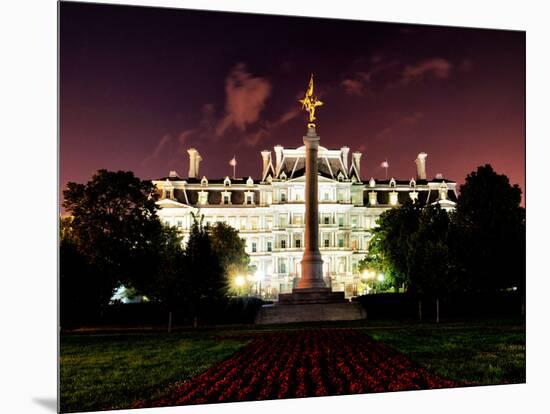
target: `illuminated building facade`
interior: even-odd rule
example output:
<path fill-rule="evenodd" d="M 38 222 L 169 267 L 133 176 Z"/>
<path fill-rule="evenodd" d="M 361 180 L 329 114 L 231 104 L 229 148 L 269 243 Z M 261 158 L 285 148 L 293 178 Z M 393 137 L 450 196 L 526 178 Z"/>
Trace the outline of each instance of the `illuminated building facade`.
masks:
<path fill-rule="evenodd" d="M 224 222 L 239 230 L 241 237 L 246 240 L 246 249 L 257 272 L 255 292 L 267 298 L 276 299 L 279 293 L 290 293 L 300 276 L 304 242 L 305 148 L 286 148 L 276 145 L 273 152 L 266 150 L 261 152 L 262 164 L 261 177 L 209 179 L 199 175 L 199 166 L 202 158 L 196 148 L 189 149 L 189 173 L 187 179 L 180 178 L 174 170 L 169 176 L 153 181 L 159 192 L 159 215 L 165 223 L 180 229 L 186 242 L 192 221 L 191 213 L 201 212 L 207 223 Z M 360 173 L 361 152 L 354 152 L 350 155 L 348 146 L 331 150 L 319 146 L 318 160 L 319 242 L 323 260 L 323 273 L 326 283 L 335 291 L 344 291 L 347 298 L 361 294 L 361 276 L 358 271 L 358 263 L 366 254 L 373 229 L 380 214 L 388 209 L 402 204 L 411 198 L 424 205 L 437 203 L 447 210 L 454 209 L 457 196 L 455 182 L 444 179 L 440 174 L 429 181 L 426 176 L 426 153 L 420 153 L 416 160 L 416 177 L 409 180 L 386 179 L 362 181 Z"/>

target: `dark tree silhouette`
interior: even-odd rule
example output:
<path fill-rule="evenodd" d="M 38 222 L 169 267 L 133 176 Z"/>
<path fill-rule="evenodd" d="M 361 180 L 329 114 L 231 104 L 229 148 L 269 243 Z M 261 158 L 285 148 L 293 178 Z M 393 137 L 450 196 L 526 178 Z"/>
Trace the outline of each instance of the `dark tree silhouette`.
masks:
<path fill-rule="evenodd" d="M 156 214 L 156 195 L 153 183 L 136 178 L 132 172 L 99 170 L 87 184 L 69 182 L 65 191 L 63 205 L 71 217 L 70 228 L 71 240 L 62 245 L 61 259 L 64 266 L 62 282 L 68 282 L 70 276 L 76 285 L 81 281 L 83 290 L 91 288 L 77 272 L 69 272 L 70 266 L 76 259 L 67 262 L 70 253 L 73 257 L 76 251 L 93 271 L 96 285 L 92 290 L 98 292 L 98 299 L 102 305 L 107 305 L 115 289 L 122 284 L 129 286 L 135 285 L 140 286 L 154 271 L 158 264 L 154 259 L 158 256 L 158 241 L 162 239 L 163 227 Z"/>
<path fill-rule="evenodd" d="M 211 306 L 224 300 L 227 290 L 227 285 L 222 266 L 218 257 L 212 246 L 212 242 L 209 232 L 209 227 L 203 224 L 203 216 L 198 217 L 193 214 L 193 221 L 188 242 L 185 250 L 184 261 L 184 266 L 181 270 L 184 285 L 185 303 L 189 313 L 193 318 L 193 324 L 196 328 L 199 318 L 207 306 Z"/>
<path fill-rule="evenodd" d="M 211 239 L 211 244 L 212 248 L 219 260 L 225 275 L 228 285 L 230 285 L 232 280 L 236 275 L 249 272 L 250 259 L 245 250 L 245 241 L 239 236 L 239 232 L 235 229 L 227 224 L 222 222 L 218 222 L 208 229 Z"/>
<path fill-rule="evenodd" d="M 481 291 L 489 291 L 515 287 L 523 291 L 525 284 L 525 211 L 521 206 L 521 190 L 518 185 L 510 185 L 508 177 L 496 173 L 489 164 L 478 168 L 467 176 L 465 182 L 461 187 L 454 219 L 456 239 L 455 252 L 461 277 L 468 280 L 471 289 Z"/>

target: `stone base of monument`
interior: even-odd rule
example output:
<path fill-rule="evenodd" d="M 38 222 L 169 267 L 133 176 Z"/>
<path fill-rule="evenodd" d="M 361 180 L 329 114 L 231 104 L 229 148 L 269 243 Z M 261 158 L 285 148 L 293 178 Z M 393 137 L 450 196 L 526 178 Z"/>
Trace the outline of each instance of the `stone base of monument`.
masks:
<path fill-rule="evenodd" d="M 332 292 L 330 288 L 309 288 L 307 289 L 294 289 L 292 293 L 279 295 L 279 300 L 276 304 L 262 306 L 257 315 L 256 314 L 255 324 L 280 324 L 302 322 L 329 321 L 340 321 L 361 320 L 366 318 L 366 313 L 363 307 L 359 303 L 345 301 L 344 292 Z"/>

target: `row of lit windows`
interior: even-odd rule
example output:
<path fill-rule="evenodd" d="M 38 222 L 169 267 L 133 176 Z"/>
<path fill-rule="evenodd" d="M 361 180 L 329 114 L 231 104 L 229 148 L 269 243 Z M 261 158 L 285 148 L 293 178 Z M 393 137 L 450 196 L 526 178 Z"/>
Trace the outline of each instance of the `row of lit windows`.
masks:
<path fill-rule="evenodd" d="M 273 218 L 269 216 L 264 217 L 263 226 L 261 224 L 261 216 L 231 216 L 227 217 L 219 216 L 205 216 L 205 223 L 213 225 L 216 222 L 224 222 L 239 230 L 257 230 L 261 228 L 270 230 L 273 226 Z M 346 218 L 344 214 L 324 213 L 320 215 L 319 222 L 322 225 L 338 225 L 338 227 L 346 227 Z M 176 218 L 166 218 L 165 221 L 167 225 L 174 225 L 179 228 L 183 228 L 186 220 L 181 216 Z M 304 224 L 304 213 L 292 213 L 290 216 L 291 219 L 290 224 L 300 226 Z M 289 214 L 278 214 L 278 227 L 283 228 L 288 227 L 288 222 Z M 352 228 L 356 228 L 360 226 L 359 220 L 361 216 L 355 215 L 351 215 L 349 219 L 349 224 Z M 370 216 L 364 216 L 365 227 L 368 228 L 374 227 L 375 218 Z"/>
<path fill-rule="evenodd" d="M 340 234 L 336 236 L 335 233 L 323 233 L 322 236 L 321 248 L 329 248 L 333 247 L 342 248 L 350 248 L 354 251 L 360 249 L 359 239 L 355 238 L 351 238 L 351 247 L 350 244 L 350 240 L 349 235 Z M 303 247 L 303 239 L 302 234 L 294 234 L 292 239 L 285 237 L 281 237 L 276 240 L 276 246 L 280 249 L 295 248 L 299 249 Z M 258 241 L 256 239 L 249 241 L 250 252 L 255 253 L 259 251 L 258 246 Z M 272 240 L 268 240 L 266 243 L 266 252 L 272 252 L 273 246 Z M 364 245 L 368 246 L 368 238 L 364 238 Z M 335 238 L 335 244 L 332 243 Z"/>
<path fill-rule="evenodd" d="M 326 275 L 328 272 L 333 273 L 344 273 L 350 270 L 349 259 L 345 257 L 340 257 L 334 258 L 323 264 L 323 273 Z M 276 264 L 277 272 L 280 274 L 287 274 L 289 270 L 293 266 L 289 266 L 289 259 L 285 258 L 278 258 Z M 299 262 L 294 261 L 294 268 L 293 272 L 298 274 L 301 273 L 300 264 Z M 351 262 L 351 268 L 357 269 L 357 266 L 355 262 Z"/>

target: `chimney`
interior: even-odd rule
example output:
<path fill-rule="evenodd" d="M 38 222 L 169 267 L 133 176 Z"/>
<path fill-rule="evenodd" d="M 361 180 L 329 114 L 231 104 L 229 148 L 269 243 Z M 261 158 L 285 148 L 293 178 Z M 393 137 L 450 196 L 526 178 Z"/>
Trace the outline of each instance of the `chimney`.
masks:
<path fill-rule="evenodd" d="M 195 148 L 191 148 L 187 150 L 187 151 L 189 155 L 189 170 L 188 177 L 191 178 L 197 178 L 198 176 L 198 163 L 200 163 L 196 160 L 201 157 L 200 156 L 198 152 Z"/>
<path fill-rule="evenodd" d="M 262 150 L 261 153 L 263 166 L 262 171 L 262 179 L 264 179 L 269 165 L 270 160 L 271 152 L 270 150 Z"/>
<path fill-rule="evenodd" d="M 349 171 L 348 168 L 348 161 L 349 147 L 345 146 L 340 148 L 341 151 L 343 164 L 345 172 L 346 176 L 347 175 Z"/>
<path fill-rule="evenodd" d="M 196 164 L 195 171 L 198 178 L 199 175 L 199 165 L 202 160 L 202 158 L 198 152 L 197 151 L 197 155 L 195 160 Z"/>
<path fill-rule="evenodd" d="M 279 169 L 281 165 L 283 149 L 283 146 L 279 145 L 276 145 L 274 148 L 276 159 L 275 171 L 278 172 Z"/>
<path fill-rule="evenodd" d="M 426 158 L 428 154 L 422 152 L 420 153 L 419 153 L 415 161 L 417 168 L 417 179 L 422 180 L 426 180 Z"/>
<path fill-rule="evenodd" d="M 352 161 L 355 168 L 359 177 L 358 177 L 360 180 L 360 161 L 363 153 L 356 151 L 352 154 L 353 159 Z"/>

